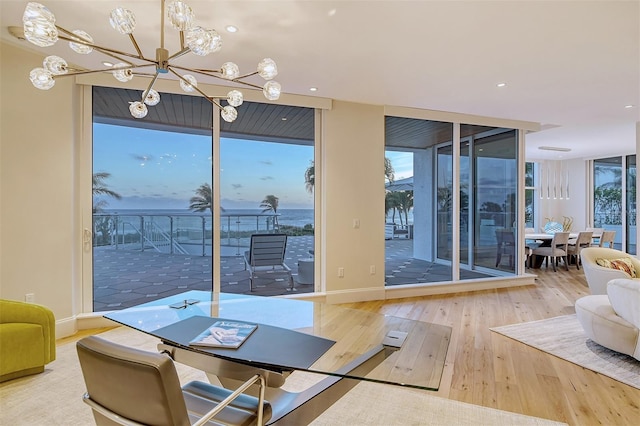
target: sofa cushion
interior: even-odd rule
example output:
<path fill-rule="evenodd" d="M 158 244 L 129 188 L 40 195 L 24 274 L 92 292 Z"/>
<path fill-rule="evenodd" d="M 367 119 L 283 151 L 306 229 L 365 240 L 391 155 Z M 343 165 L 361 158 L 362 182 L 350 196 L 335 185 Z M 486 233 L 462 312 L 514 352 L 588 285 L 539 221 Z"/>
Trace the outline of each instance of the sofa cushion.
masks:
<path fill-rule="evenodd" d="M 633 263 L 629 258 L 607 259 L 601 258 L 597 258 L 596 263 L 600 266 L 608 268 L 615 269 L 622 271 L 629 275 L 632 278 L 637 278 L 637 273 L 635 267 Z"/>
<path fill-rule="evenodd" d="M 617 315 L 640 329 L 640 280 L 624 279 L 615 279 L 608 282 L 607 287 L 607 293 L 611 306 Z"/>

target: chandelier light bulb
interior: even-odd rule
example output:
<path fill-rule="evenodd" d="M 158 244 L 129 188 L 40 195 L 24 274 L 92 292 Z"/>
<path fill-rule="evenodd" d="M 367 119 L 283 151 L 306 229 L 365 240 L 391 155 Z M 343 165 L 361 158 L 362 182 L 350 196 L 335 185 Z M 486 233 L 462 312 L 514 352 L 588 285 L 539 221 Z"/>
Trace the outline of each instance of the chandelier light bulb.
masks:
<path fill-rule="evenodd" d="M 231 62 L 225 62 L 221 67 L 221 74 L 222 78 L 229 80 L 233 80 L 239 77 L 240 73 L 239 68 L 235 63 Z"/>
<path fill-rule="evenodd" d="M 214 30 L 207 30 L 201 27 L 197 26 L 189 29 L 186 35 L 185 41 L 187 45 L 193 53 L 199 56 L 205 56 L 211 53 L 221 50 L 222 40 L 219 34 Z"/>
<path fill-rule="evenodd" d="M 89 54 L 93 51 L 92 47 L 80 43 L 68 42 L 71 49 L 80 54 Z M 93 44 L 93 38 L 86 32 L 82 30 L 73 30 L 72 33 L 76 35 L 79 40 L 87 42 Z"/>
<path fill-rule="evenodd" d="M 41 90 L 47 90 L 51 88 L 55 85 L 55 81 L 50 71 L 46 70 L 43 68 L 34 68 L 30 73 L 30 79 L 33 85 L 37 88 Z"/>
<path fill-rule="evenodd" d="M 145 100 L 144 98 L 144 103 L 150 106 L 154 106 L 157 105 L 160 101 L 160 97 L 159 93 L 155 90 L 154 89 L 150 89 L 146 96 Z"/>
<path fill-rule="evenodd" d="M 193 75 L 187 74 L 181 77 L 185 80 L 189 81 L 188 82 L 188 83 L 184 81 L 181 79 L 180 81 L 180 85 L 182 89 L 186 92 L 193 92 L 195 91 L 195 87 L 197 87 L 197 81 L 196 79 Z"/>
<path fill-rule="evenodd" d="M 243 104 L 243 95 L 240 91 L 236 90 L 231 90 L 227 95 L 227 100 L 230 106 L 237 107 Z"/>
<path fill-rule="evenodd" d="M 109 21 L 112 27 L 120 33 L 124 35 L 133 33 L 136 23 L 135 15 L 130 10 L 120 7 L 118 7 L 111 12 Z"/>
<path fill-rule="evenodd" d="M 143 118 L 147 115 L 148 111 L 147 106 L 143 103 L 139 101 L 135 101 L 130 103 L 130 107 L 129 108 L 130 112 L 133 117 L 138 119 Z"/>
<path fill-rule="evenodd" d="M 173 1 L 168 5 L 167 10 L 167 14 L 170 20 L 172 27 L 177 30 L 181 31 L 185 31 L 191 28 L 195 19 L 195 16 L 192 9 L 185 3 L 181 1 Z"/>
<path fill-rule="evenodd" d="M 114 70 L 112 73 L 113 75 L 118 81 L 125 82 L 132 80 L 133 76 L 133 71 L 129 68 L 125 68 L 129 66 L 124 63 L 118 63 L 113 66 Z"/>
<path fill-rule="evenodd" d="M 29 2 L 27 5 L 23 14 L 23 29 L 25 38 L 31 43 L 41 47 L 47 47 L 56 43 L 58 39 L 58 32 L 55 23 L 55 17 L 52 12 L 43 5 L 35 2 Z"/>
<path fill-rule="evenodd" d="M 228 105 L 221 109 L 221 116 L 223 120 L 230 123 L 236 120 L 237 116 L 237 111 L 233 106 L 229 105 Z"/>
<path fill-rule="evenodd" d="M 273 101 L 279 99 L 281 92 L 281 85 L 275 81 L 271 80 L 272 81 L 267 81 L 263 87 L 263 93 L 266 99 Z"/>
<path fill-rule="evenodd" d="M 259 62 L 257 69 L 259 75 L 266 80 L 271 80 L 278 74 L 276 62 L 270 58 L 265 58 Z"/>
<path fill-rule="evenodd" d="M 68 73 L 68 64 L 63 58 L 53 55 L 45 58 L 43 62 L 43 67 L 53 75 L 62 75 Z"/>
<path fill-rule="evenodd" d="M 54 14 L 45 6 L 39 3 L 35 2 L 29 2 L 25 8 L 23 15 L 23 23 L 29 21 L 33 21 L 35 20 L 49 22 L 55 24 L 56 19 Z"/>

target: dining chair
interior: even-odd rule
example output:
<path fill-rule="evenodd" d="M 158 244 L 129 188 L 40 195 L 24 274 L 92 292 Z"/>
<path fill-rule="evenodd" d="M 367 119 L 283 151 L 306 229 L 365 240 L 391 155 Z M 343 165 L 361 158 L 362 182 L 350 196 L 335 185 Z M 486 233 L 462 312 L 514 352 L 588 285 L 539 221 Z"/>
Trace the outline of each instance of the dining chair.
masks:
<path fill-rule="evenodd" d="M 593 233 L 591 246 L 599 246 L 600 238 L 601 237 L 604 230 L 603 228 L 590 227 L 586 227 L 584 231 L 590 231 Z"/>
<path fill-rule="evenodd" d="M 260 374 L 235 391 L 194 380 L 181 387 L 173 360 L 167 354 L 145 351 L 118 344 L 96 336 L 89 336 L 78 341 L 76 345 L 79 360 L 87 391 L 82 400 L 91 407 L 97 425 L 165 425 L 188 426 L 217 424 L 232 425 L 248 425 L 263 424 L 272 417 L 272 405 L 264 399 L 264 380 Z M 243 393 L 255 383 L 259 384 L 259 398 Z"/>
<path fill-rule="evenodd" d="M 564 260 L 566 270 L 568 270 L 567 247 L 570 233 L 566 232 L 556 232 L 553 236 L 550 246 L 544 246 L 534 249 L 532 253 L 534 255 L 545 257 L 546 266 L 548 269 L 549 257 L 551 260 L 554 272 L 556 271 L 556 265 L 559 257 Z"/>
<path fill-rule="evenodd" d="M 599 243 L 599 247 L 613 248 L 616 231 L 608 231 L 606 230 L 602 232 Z"/>
<path fill-rule="evenodd" d="M 592 231 L 583 231 L 579 233 L 577 238 L 572 243 L 571 240 L 567 246 L 567 255 L 571 257 L 571 258 L 575 258 L 576 267 L 579 271 L 580 265 L 581 260 L 580 255 L 582 249 L 590 246 L 591 244 L 593 233 Z"/>

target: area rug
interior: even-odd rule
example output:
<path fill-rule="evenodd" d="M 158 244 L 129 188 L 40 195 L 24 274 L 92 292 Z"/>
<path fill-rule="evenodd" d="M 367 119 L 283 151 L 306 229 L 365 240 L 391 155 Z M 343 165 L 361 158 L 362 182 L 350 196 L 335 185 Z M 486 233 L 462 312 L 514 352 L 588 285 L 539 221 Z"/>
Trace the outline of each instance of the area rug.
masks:
<path fill-rule="evenodd" d="M 547 319 L 492 328 L 491 330 L 568 361 L 634 387 L 640 390 L 640 362 L 632 357 L 610 350 L 590 340 L 585 334 L 575 314 Z"/>
<path fill-rule="evenodd" d="M 350 426 L 363 425 L 535 425 L 543 426 L 564 424 L 547 420 L 435 397 L 425 391 L 419 391 L 372 383 L 361 383 L 310 424 L 316 426 L 349 424 Z M 75 344 L 72 342 L 58 347 L 56 361 L 48 365 L 42 374 L 22 378 L 0 384 L 0 425 L 94 425 L 90 408 L 80 401 L 85 389 L 76 353 Z M 110 340 L 147 350 L 155 350 L 157 339 L 122 327 L 100 334 Z M 203 372 L 176 363 L 181 383 L 193 380 L 207 380 Z M 295 372 L 289 379 L 294 378 Z"/>

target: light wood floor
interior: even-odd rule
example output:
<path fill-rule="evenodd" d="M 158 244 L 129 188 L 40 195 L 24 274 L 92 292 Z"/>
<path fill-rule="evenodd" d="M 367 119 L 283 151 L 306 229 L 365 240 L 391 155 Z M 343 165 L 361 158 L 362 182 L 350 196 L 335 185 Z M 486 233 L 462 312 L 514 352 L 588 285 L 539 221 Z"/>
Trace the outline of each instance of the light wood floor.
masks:
<path fill-rule="evenodd" d="M 574 300 L 589 294 L 582 270 L 576 271 L 575 266 L 568 271 L 534 270 L 539 274 L 535 285 L 506 289 L 471 292 L 449 295 L 353 303 L 344 306 L 451 326 L 453 330 L 444 374 L 438 396 L 493 408 L 565 422 L 572 425 L 640 425 L 640 390 L 621 383 L 490 331 L 491 327 L 548 318 L 575 313 Z"/>
<path fill-rule="evenodd" d="M 578 271 L 573 267 L 570 271 L 534 270 L 539 274 L 535 285 L 506 289 L 459 293 L 458 294 L 354 303 L 343 306 L 401 317 L 447 325 L 453 328 L 443 379 L 437 396 L 488 407 L 565 422 L 571 425 L 640 425 L 640 390 L 621 383 L 490 331 L 491 327 L 554 317 L 574 313 L 574 300 L 589 294 L 582 270 Z M 105 330 L 92 329 L 58 341 L 58 345 Z"/>

